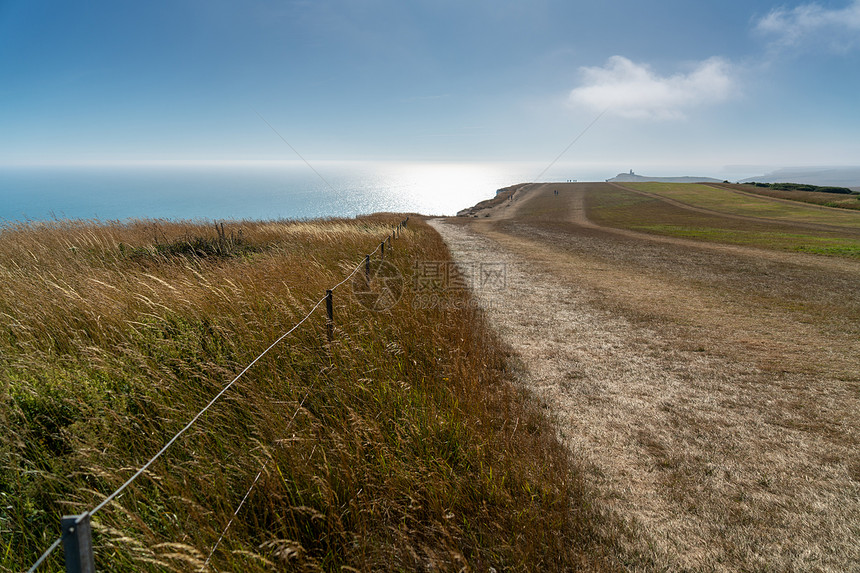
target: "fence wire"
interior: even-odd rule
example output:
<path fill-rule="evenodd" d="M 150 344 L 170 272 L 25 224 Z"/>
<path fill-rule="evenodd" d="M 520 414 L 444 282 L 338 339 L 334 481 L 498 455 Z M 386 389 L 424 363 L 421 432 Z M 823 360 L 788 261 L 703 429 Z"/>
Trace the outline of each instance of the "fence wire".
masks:
<path fill-rule="evenodd" d="M 262 358 L 309 319 L 313 314 L 326 300 L 327 295 L 320 299 L 302 319 L 276 340 L 251 362 L 237 375 L 202 409 L 149 460 L 126 481 L 94 508 L 79 515 L 74 523 L 78 524 L 94 515 L 114 499 L 140 476 L 186 432 L 208 410 L 246 373 Z M 268 464 L 268 461 L 258 474 L 224 531 L 204 564 L 205 568 L 244 503 L 259 479 Z M 32 573 L 61 545 L 65 538 L 65 534 L 61 534 L 26 572 Z M 365 259 L 354 267 L 347 277 L 329 290 L 334 291 L 352 278 L 365 264 Z M 309 395 L 310 388 L 293 416 L 293 420 Z M 372 256 L 381 249 L 384 241 L 366 256 Z M 401 222 L 399 226 L 408 221 L 408 216 L 405 221 Z M 386 238 L 393 236 L 393 232 Z"/>
<path fill-rule="evenodd" d="M 223 540 L 238 514 L 262 475 L 265 471 L 272 459 L 269 458 L 258 473 L 239 504 L 209 554 L 203 565 L 199 571 L 204 571 L 208 565 L 215 552 Z M 306 401 L 314 387 L 315 380 L 308 389 L 291 418 L 286 428 L 288 430 Z"/>

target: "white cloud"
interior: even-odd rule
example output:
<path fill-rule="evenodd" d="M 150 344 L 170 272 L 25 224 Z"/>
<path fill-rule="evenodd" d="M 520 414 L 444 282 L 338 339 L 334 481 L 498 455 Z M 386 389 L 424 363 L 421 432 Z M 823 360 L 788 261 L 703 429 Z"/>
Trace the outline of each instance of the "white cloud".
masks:
<path fill-rule="evenodd" d="M 590 107 L 596 110 L 608 109 L 612 113 L 630 118 L 679 119 L 684 118 L 688 109 L 703 105 L 717 103 L 727 100 L 735 92 L 735 82 L 732 77 L 731 65 L 723 59 L 712 58 L 698 64 L 691 72 L 664 77 L 656 74 L 647 65 L 637 64 L 622 56 L 612 56 L 604 67 L 582 67 L 584 80 L 582 85 L 572 90 L 570 97 L 571 103 Z"/>
<path fill-rule="evenodd" d="M 832 50 L 841 52 L 846 51 L 857 45 L 860 38 L 860 0 L 853 0 L 849 5 L 841 9 L 827 9 L 816 3 L 804 4 L 791 9 L 781 8 L 775 9 L 756 23 L 756 30 L 776 37 L 774 43 L 777 47 L 784 47 L 815 43 L 823 44 Z"/>

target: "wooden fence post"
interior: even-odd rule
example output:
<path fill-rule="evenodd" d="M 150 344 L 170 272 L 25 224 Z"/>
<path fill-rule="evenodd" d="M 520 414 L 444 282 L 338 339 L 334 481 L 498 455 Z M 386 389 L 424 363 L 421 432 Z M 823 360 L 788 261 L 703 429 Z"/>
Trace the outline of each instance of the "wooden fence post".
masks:
<path fill-rule="evenodd" d="M 61 523 L 66 569 L 67 573 L 95 573 L 90 520 L 89 513 L 80 515 L 63 516 Z"/>
<path fill-rule="evenodd" d="M 333 292 L 331 289 L 327 289 L 326 294 L 326 304 L 327 318 L 326 322 L 327 336 L 328 341 L 331 342 L 333 339 L 333 324 Z"/>
<path fill-rule="evenodd" d="M 365 272 L 366 282 L 369 286 L 370 280 L 370 255 L 366 255 L 365 258 Z"/>
<path fill-rule="evenodd" d="M 384 258 L 385 250 L 385 243 L 384 241 L 380 244 L 381 250 L 381 260 L 385 259 Z"/>

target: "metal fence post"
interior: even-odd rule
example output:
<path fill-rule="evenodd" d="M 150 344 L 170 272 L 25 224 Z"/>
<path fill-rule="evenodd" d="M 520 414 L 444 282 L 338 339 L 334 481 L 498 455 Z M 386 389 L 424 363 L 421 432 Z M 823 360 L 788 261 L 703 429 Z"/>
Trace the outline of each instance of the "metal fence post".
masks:
<path fill-rule="evenodd" d="M 327 319 L 326 323 L 327 333 L 327 338 L 330 343 L 333 339 L 333 292 L 331 289 L 327 289 L 326 294 L 326 303 Z"/>
<path fill-rule="evenodd" d="M 67 573 L 95 573 L 90 520 L 90 515 L 86 513 L 81 515 L 63 516 L 61 523 L 66 569 Z"/>

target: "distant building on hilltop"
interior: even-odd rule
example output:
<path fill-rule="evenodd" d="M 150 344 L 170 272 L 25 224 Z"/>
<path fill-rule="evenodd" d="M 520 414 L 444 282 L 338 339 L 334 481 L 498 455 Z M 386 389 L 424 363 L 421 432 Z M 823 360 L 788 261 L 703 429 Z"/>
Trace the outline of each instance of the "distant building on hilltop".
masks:
<path fill-rule="evenodd" d="M 634 170 L 630 169 L 628 173 L 620 173 L 614 177 L 605 181 L 610 182 L 663 182 L 686 183 L 711 183 L 722 182 L 722 180 L 706 177 L 694 177 L 690 176 L 676 177 L 659 177 L 643 176 L 635 174 Z"/>

